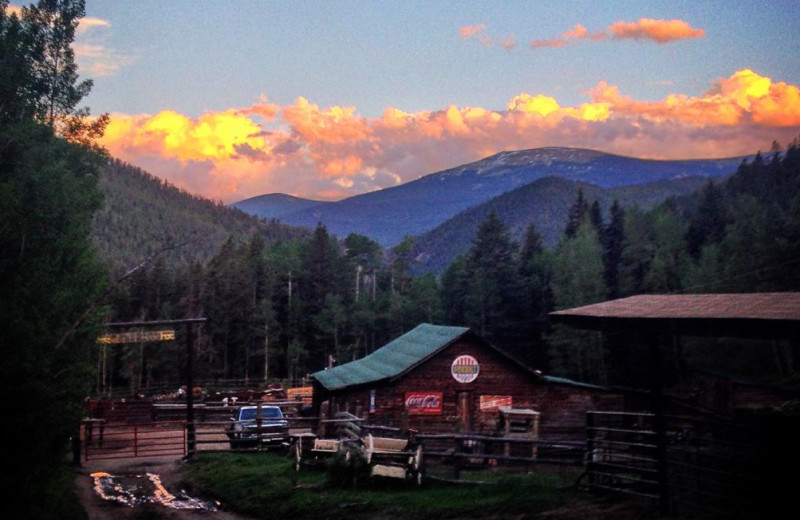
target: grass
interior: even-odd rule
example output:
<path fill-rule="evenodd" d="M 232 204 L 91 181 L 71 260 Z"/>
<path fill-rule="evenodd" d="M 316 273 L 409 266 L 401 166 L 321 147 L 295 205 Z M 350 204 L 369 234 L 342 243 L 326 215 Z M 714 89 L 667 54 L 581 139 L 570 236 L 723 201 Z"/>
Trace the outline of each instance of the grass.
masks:
<path fill-rule="evenodd" d="M 217 499 L 227 508 L 255 518 L 328 519 L 354 519 L 379 517 L 383 519 L 463 518 L 500 517 L 523 514 L 528 515 L 560 507 L 581 496 L 575 489 L 566 489 L 572 481 L 561 476 L 538 473 L 509 475 L 486 472 L 477 477 L 491 485 L 464 485 L 428 480 L 421 487 L 395 479 L 373 479 L 355 489 L 329 486 L 325 468 L 304 468 L 295 473 L 293 461 L 283 455 L 272 453 L 211 453 L 197 455 L 188 466 L 185 478 L 187 484 L 204 497 Z"/>

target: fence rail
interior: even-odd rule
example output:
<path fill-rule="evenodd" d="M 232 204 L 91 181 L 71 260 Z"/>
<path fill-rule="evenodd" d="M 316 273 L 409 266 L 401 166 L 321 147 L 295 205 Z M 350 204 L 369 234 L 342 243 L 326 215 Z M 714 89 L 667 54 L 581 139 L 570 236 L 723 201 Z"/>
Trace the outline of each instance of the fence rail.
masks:
<path fill-rule="evenodd" d="M 775 430 L 756 421 L 739 422 L 665 415 L 664 447 L 660 449 L 654 425 L 654 415 L 647 413 L 623 413 L 587 412 L 587 461 L 586 484 L 592 488 L 666 501 L 668 511 L 680 513 L 702 510 L 715 515 L 734 518 L 751 516 L 770 502 L 765 499 L 769 490 L 780 489 L 781 485 L 775 472 L 778 460 L 773 456 L 794 445 L 770 446 L 770 439 L 776 438 Z"/>
<path fill-rule="evenodd" d="M 83 422 L 81 432 L 83 461 L 144 457 L 165 456 L 185 456 L 187 452 L 186 422 L 170 422 L 123 424 L 108 424 L 92 420 Z"/>

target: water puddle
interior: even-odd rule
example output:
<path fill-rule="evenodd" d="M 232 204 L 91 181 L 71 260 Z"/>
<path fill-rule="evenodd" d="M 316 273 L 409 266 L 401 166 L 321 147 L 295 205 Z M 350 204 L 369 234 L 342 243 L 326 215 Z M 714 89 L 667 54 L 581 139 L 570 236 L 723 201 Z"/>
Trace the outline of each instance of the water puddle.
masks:
<path fill-rule="evenodd" d="M 149 473 L 142 475 L 113 475 L 103 472 L 97 472 L 90 475 L 94 480 L 94 488 L 97 494 L 105 500 L 113 501 L 129 507 L 146 504 L 160 504 L 166 507 L 174 509 L 204 511 L 215 512 L 219 506 L 219 502 L 199 499 L 191 497 L 182 490 L 176 494 L 170 493 L 162 484 L 160 478 L 157 474 Z"/>

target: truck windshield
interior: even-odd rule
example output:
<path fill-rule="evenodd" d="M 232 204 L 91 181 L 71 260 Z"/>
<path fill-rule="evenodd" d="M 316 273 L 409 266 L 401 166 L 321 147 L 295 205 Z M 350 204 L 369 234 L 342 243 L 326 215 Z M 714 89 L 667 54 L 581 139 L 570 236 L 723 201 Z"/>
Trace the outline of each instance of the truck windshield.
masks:
<path fill-rule="evenodd" d="M 281 418 L 282 416 L 280 409 L 276 407 L 263 407 L 262 410 L 262 419 L 270 419 Z M 250 408 L 242 410 L 241 415 L 241 420 L 256 420 L 258 412 L 256 408 Z"/>

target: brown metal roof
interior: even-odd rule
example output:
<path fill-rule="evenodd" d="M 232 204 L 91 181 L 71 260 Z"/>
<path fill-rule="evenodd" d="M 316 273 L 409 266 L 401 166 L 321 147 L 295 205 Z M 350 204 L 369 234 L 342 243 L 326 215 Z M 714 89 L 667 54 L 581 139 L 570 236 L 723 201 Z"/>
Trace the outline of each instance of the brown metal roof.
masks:
<path fill-rule="evenodd" d="M 800 293 L 796 292 L 777 293 L 711 294 L 677 295 L 641 295 L 550 313 L 554 320 L 582 328 L 597 329 L 650 329 L 654 331 L 667 328 L 676 333 L 719 336 L 733 336 L 795 338 L 800 337 Z"/>

